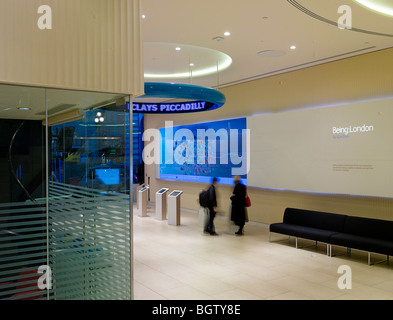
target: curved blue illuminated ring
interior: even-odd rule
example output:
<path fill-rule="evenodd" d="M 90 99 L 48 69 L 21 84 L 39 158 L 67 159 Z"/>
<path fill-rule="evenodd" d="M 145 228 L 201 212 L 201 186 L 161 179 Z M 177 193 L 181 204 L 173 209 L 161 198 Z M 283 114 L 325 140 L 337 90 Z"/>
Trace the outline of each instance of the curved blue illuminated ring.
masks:
<path fill-rule="evenodd" d="M 188 101 L 187 104 L 206 102 L 206 108 L 202 109 L 177 111 L 175 110 L 169 112 L 173 113 L 179 113 L 203 111 L 208 111 L 220 108 L 225 104 L 226 100 L 225 96 L 219 91 L 211 88 L 188 84 L 169 83 L 149 82 L 145 82 L 145 95 L 141 96 L 143 98 L 153 97 L 160 98 L 168 98 L 179 99 L 196 100 L 194 101 Z M 169 113 L 167 112 L 142 110 L 134 107 L 134 112 L 151 113 Z M 149 103 L 134 103 L 134 105 L 146 105 Z"/>
<path fill-rule="evenodd" d="M 165 83 L 147 82 L 145 84 L 145 96 L 148 97 L 174 98 L 179 99 L 200 100 L 214 103 L 222 106 L 226 100 L 224 95 L 219 91 L 211 88 L 188 84 Z"/>

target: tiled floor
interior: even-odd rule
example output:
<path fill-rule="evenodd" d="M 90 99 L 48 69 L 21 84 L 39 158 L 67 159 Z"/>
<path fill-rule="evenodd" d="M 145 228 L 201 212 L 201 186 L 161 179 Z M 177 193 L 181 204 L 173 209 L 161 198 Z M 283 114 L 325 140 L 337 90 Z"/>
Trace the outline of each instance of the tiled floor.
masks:
<path fill-rule="evenodd" d="M 136 300 L 262 300 L 266 299 L 277 300 L 293 299 L 297 300 L 308 299 L 328 300 L 363 299 L 393 299 L 393 264 L 382 263 L 371 266 L 367 265 L 367 252 L 352 250 L 351 256 L 341 255 L 330 257 L 326 255 L 326 245 L 322 243 L 312 247 L 300 249 L 295 249 L 294 238 L 289 244 L 283 235 L 272 234 L 273 243 L 268 240 L 268 226 L 251 222 L 245 226 L 245 236 L 236 236 L 226 217 L 216 217 L 215 223 L 218 236 L 205 235 L 198 221 L 198 214 L 182 211 L 181 226 L 169 226 L 166 221 L 155 220 L 155 208 L 150 206 L 147 217 L 139 217 L 136 208 L 134 212 L 134 296 Z M 352 289 L 339 289 L 338 284 L 339 278 L 350 273 L 339 274 L 338 270 L 341 265 L 349 265 L 352 277 Z M 347 253 L 345 248 L 333 247 L 333 253 Z M 310 241 L 299 240 L 299 246 L 314 244 Z M 372 255 L 372 260 L 379 260 L 385 257 L 378 255 Z"/>

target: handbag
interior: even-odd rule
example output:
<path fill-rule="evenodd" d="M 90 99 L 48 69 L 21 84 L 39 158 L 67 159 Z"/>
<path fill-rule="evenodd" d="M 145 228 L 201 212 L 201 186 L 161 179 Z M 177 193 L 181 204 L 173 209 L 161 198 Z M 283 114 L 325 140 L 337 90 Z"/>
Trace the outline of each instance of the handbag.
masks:
<path fill-rule="evenodd" d="M 246 192 L 245 203 L 245 207 L 250 207 L 251 205 L 251 201 L 248 195 L 247 190 Z"/>
<path fill-rule="evenodd" d="M 245 200 L 245 205 L 246 207 L 250 207 L 251 205 L 251 201 L 248 195 L 247 194 Z"/>

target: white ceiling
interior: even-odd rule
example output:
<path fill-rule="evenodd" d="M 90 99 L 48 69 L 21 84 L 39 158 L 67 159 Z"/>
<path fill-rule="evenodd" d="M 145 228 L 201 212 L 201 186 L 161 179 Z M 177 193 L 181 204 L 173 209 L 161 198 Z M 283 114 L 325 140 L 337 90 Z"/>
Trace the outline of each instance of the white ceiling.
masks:
<path fill-rule="evenodd" d="M 249 0 L 242 1 L 228 0 L 142 0 L 142 13 L 146 16 L 142 22 L 145 45 L 145 74 L 166 74 L 185 73 L 185 78 L 170 77 L 161 79 L 145 77 L 146 81 L 156 81 L 188 83 L 212 87 L 226 86 L 267 76 L 386 48 L 393 46 L 393 18 L 371 11 L 351 0 Z M 199 69 L 209 65 L 217 68 L 217 56 L 212 54 L 212 50 L 224 53 L 232 58 L 232 65 L 225 70 L 201 77 L 194 76 Z M 352 30 L 343 30 L 338 28 L 337 24 L 343 13 L 337 13 L 341 5 L 348 5 L 352 12 Z M 393 1 L 373 0 L 388 3 L 393 9 Z M 215 37 L 223 37 L 222 41 L 214 41 Z M 231 36 L 223 36 L 226 31 L 231 32 Z M 257 54 L 262 51 L 269 51 L 261 56 Z M 291 45 L 296 45 L 296 50 L 289 49 Z M 195 63 L 194 67 L 190 68 L 189 62 Z M 181 47 L 182 51 L 176 51 L 175 47 Z"/>
<path fill-rule="evenodd" d="M 352 0 L 247 0 L 243 1 L 227 0 L 142 0 L 142 12 L 145 17 L 142 21 L 142 28 L 144 43 L 144 54 L 145 74 L 183 74 L 183 78 L 170 77 L 161 79 L 145 77 L 145 81 L 187 83 L 218 88 L 293 70 L 382 49 L 393 47 L 393 17 L 379 14 L 369 10 Z M 0 118 L 41 119 L 45 105 L 45 95 L 41 89 L 0 85 Z M 69 91 L 54 90 L 50 92 L 49 106 L 50 110 L 61 110 L 72 104 L 75 108 L 86 108 L 115 100 L 119 96 L 107 94 L 91 94 Z M 352 30 L 340 30 L 336 24 L 343 14 L 337 13 L 341 5 L 348 5 L 352 12 Z M 217 72 L 217 68 L 223 64 L 223 56 L 229 56 L 232 60 L 232 64 L 224 70 Z M 205 76 L 197 76 L 199 70 L 212 68 L 213 73 Z M 393 8 L 393 0 L 366 0 L 388 4 Z M 32 110 L 22 112 L 16 109 L 28 105 Z M 296 50 L 289 49 L 291 45 L 296 45 Z M 223 41 L 215 41 L 216 37 L 221 37 Z M 194 67 L 190 68 L 190 62 L 195 63 Z M 180 47 L 181 51 L 176 51 L 175 47 Z M 223 35 L 228 31 L 230 36 Z"/>

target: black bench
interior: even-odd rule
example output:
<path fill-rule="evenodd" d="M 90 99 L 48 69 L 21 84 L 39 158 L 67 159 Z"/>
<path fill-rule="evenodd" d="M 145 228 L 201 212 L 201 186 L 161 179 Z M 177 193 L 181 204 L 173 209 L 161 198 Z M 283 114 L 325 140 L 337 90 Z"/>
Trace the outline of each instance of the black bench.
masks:
<path fill-rule="evenodd" d="M 297 238 L 302 238 L 322 242 L 327 244 L 327 255 L 332 256 L 332 245 L 347 247 L 348 251 L 352 248 L 368 252 L 368 264 L 371 264 L 371 252 L 387 255 L 387 259 L 389 259 L 389 255 L 393 255 L 393 221 L 366 218 L 315 211 L 291 208 L 286 208 L 282 223 L 274 223 L 269 226 L 269 241 L 271 241 L 271 237 L 270 233 L 278 233 L 288 235 L 296 238 L 296 247 L 298 249 Z"/>
<path fill-rule="evenodd" d="M 371 264 L 371 253 L 377 253 L 386 255 L 388 261 L 390 255 L 393 255 L 393 221 L 389 221 L 376 219 L 350 216 L 347 216 L 345 220 L 343 232 L 331 235 L 329 242 L 332 245 L 336 245 L 366 251 L 368 252 L 368 263 Z"/>

